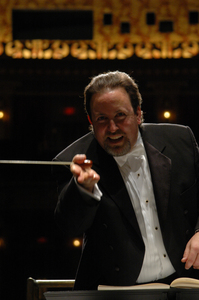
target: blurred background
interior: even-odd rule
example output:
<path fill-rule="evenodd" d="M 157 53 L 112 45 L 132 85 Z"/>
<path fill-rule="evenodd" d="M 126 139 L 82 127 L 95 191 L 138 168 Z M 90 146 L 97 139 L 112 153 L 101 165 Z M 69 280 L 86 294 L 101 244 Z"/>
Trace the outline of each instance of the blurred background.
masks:
<path fill-rule="evenodd" d="M 191 127 L 198 141 L 199 139 L 199 104 L 199 2 L 195 0 L 122 0 L 4 0 L 0 0 L 0 159 L 50 160 L 64 148 L 76 139 L 87 133 L 89 125 L 83 107 L 83 91 L 92 76 L 102 72 L 118 70 L 127 72 L 136 80 L 143 98 L 143 107 L 145 122 L 168 122 L 182 124 Z M 81 251 L 81 237 L 67 238 L 57 229 L 53 215 L 57 200 L 56 183 L 52 175 L 50 166 L 22 165 L 6 165 L 0 164 L 0 299 L 5 299 L 26 300 L 26 282 L 28 277 L 39 279 L 74 279 Z"/>

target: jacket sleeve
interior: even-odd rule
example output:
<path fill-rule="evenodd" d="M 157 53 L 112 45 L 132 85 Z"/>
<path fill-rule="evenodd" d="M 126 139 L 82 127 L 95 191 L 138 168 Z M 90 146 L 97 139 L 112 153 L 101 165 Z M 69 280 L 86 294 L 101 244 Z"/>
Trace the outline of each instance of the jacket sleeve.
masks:
<path fill-rule="evenodd" d="M 195 232 L 198 232 L 199 230 L 199 148 L 193 133 L 189 127 L 188 128 L 190 132 L 193 145 L 194 151 L 194 156 L 196 176 L 197 184 L 197 193 L 198 209 L 198 217 L 195 227 Z"/>
<path fill-rule="evenodd" d="M 58 225 L 66 233 L 71 236 L 76 236 L 80 235 L 90 228 L 92 225 L 99 205 L 99 201 L 95 200 L 93 197 L 79 189 L 69 169 L 63 166 L 61 171 L 61 167 L 56 175 L 56 170 L 54 173 L 57 178 L 58 190 L 58 202 L 55 211 L 55 218 Z"/>

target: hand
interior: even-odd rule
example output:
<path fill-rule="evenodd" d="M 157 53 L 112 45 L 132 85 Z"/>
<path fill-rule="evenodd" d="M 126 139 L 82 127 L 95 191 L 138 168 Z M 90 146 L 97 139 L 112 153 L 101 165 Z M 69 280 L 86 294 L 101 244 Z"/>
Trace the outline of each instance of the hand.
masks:
<path fill-rule="evenodd" d="M 185 263 L 185 269 L 189 270 L 188 269 L 193 266 L 194 269 L 199 269 L 199 232 L 198 232 L 194 234 L 194 235 L 189 241 L 186 246 L 183 257 L 181 261 L 184 263 Z"/>
<path fill-rule="evenodd" d="M 87 190 L 90 192 L 93 192 L 94 185 L 100 180 L 100 176 L 92 169 L 91 168 L 86 166 L 84 167 L 80 166 L 80 164 L 82 164 L 86 158 L 86 155 L 82 154 L 77 154 L 79 155 L 75 155 L 72 162 L 70 166 L 70 169 L 72 173 L 77 180 L 77 182 Z"/>

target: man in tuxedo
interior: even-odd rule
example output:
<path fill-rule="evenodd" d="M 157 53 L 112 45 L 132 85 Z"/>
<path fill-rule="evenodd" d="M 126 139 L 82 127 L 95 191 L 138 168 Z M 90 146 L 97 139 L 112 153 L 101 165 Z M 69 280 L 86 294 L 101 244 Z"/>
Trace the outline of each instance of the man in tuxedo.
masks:
<path fill-rule="evenodd" d="M 172 280 L 178 277 L 193 277 L 198 278 L 199 260 L 199 227 L 198 210 L 199 150 L 192 132 L 189 127 L 167 124 L 144 124 L 142 118 L 141 104 L 142 100 L 138 87 L 132 78 L 123 72 L 116 71 L 98 75 L 94 77 L 84 91 L 84 102 L 87 115 L 92 127 L 91 132 L 76 141 L 56 156 L 55 160 L 66 161 L 72 160 L 70 168 L 63 166 L 57 172 L 59 199 L 55 213 L 58 224 L 69 235 L 76 236 L 83 234 L 84 238 L 82 254 L 76 277 L 75 289 L 96 289 L 99 284 L 126 286 L 151 282 L 164 282 L 169 284 Z M 93 167 L 81 166 L 86 158 L 93 161 Z"/>

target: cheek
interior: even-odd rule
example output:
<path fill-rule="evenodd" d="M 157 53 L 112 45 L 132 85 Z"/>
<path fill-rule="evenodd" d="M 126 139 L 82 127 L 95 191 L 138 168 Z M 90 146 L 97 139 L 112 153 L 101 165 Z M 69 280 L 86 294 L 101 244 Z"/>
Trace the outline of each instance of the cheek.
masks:
<path fill-rule="evenodd" d="M 121 131 L 122 131 L 127 134 L 131 134 L 132 132 L 133 130 L 134 132 L 134 122 L 131 121 L 131 120 L 127 120 L 121 124 L 120 125 L 119 127 Z"/>
<path fill-rule="evenodd" d="M 105 128 L 104 128 L 100 126 L 93 126 L 94 130 L 95 136 L 96 137 L 98 141 L 102 141 L 105 135 Z"/>
<path fill-rule="evenodd" d="M 137 122 L 130 122 L 128 125 L 127 123 L 124 129 L 123 127 L 123 130 L 126 134 L 128 137 L 129 138 L 135 140 L 133 139 L 137 138 L 138 130 L 138 126 Z"/>

